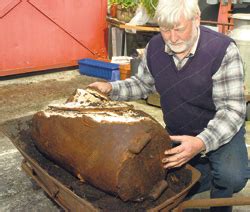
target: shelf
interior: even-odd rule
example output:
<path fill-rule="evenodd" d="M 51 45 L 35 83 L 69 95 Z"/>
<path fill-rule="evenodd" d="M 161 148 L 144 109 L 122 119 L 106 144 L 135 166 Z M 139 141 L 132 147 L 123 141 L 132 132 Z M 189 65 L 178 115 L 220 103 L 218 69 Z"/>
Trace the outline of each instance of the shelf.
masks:
<path fill-rule="evenodd" d="M 115 27 L 117 27 L 121 29 L 131 29 L 139 31 L 145 31 L 156 32 L 160 32 L 160 31 L 158 26 L 154 26 L 138 25 L 129 25 L 126 23 L 119 20 L 115 18 L 107 17 L 106 19 L 109 24 Z"/>
<path fill-rule="evenodd" d="M 108 24 L 113 25 L 111 26 L 117 27 L 121 29 L 128 29 L 140 31 L 158 32 L 160 32 L 160 30 L 158 26 L 138 25 L 129 25 L 126 23 L 115 18 L 114 18 L 107 16 L 106 19 Z M 201 20 L 201 24 L 204 25 L 213 25 L 218 26 L 216 25 L 222 26 L 222 33 L 226 34 L 225 33 L 226 31 L 225 28 L 228 27 L 233 26 L 233 24 L 232 23 L 214 22 L 216 21 Z"/>

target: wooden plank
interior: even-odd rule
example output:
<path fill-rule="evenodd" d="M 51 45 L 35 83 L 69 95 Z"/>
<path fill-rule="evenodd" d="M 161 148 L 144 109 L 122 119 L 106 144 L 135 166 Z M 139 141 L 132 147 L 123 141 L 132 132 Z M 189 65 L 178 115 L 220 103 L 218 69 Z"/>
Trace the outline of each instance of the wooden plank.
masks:
<path fill-rule="evenodd" d="M 245 94 L 246 101 L 249 102 L 250 102 L 250 94 Z"/>
<path fill-rule="evenodd" d="M 133 25 L 129 25 L 121 24 L 120 23 L 119 28 L 124 29 L 132 29 L 140 31 L 145 31 L 156 32 L 160 32 L 160 31 L 159 27 L 142 26 Z"/>
<path fill-rule="evenodd" d="M 245 133 L 246 142 L 249 146 L 250 144 L 250 121 L 246 121 L 245 123 L 246 135 Z"/>
<path fill-rule="evenodd" d="M 211 207 L 230 206 L 245 206 L 250 205 L 250 198 L 248 197 L 233 197 L 229 198 L 223 198 L 205 199 L 194 199 L 185 201 L 178 206 L 179 207 L 173 210 L 175 212 L 181 212 L 185 209 L 190 208 L 204 208 Z"/>
<path fill-rule="evenodd" d="M 122 29 L 132 29 L 140 31 L 147 31 L 154 32 L 158 32 L 160 31 L 159 26 L 155 26 L 141 25 L 130 25 L 126 23 L 115 18 L 110 17 L 106 17 L 107 22 L 111 25 Z M 226 22 L 219 22 L 211 21 L 201 20 L 201 24 L 216 25 L 214 26 L 221 25 L 223 26 L 221 27 L 226 27 L 233 26 L 233 24 Z"/>
<path fill-rule="evenodd" d="M 27 156 L 26 156 L 22 163 L 22 168 L 26 173 L 28 175 L 33 179 L 34 179 L 39 186 L 58 204 L 66 211 L 70 211 L 72 208 L 75 211 L 98 212 L 96 211 L 100 211 L 87 201 L 81 198 L 74 193 L 63 185 L 63 184 L 54 178 L 52 177 L 38 165 L 32 159 Z"/>

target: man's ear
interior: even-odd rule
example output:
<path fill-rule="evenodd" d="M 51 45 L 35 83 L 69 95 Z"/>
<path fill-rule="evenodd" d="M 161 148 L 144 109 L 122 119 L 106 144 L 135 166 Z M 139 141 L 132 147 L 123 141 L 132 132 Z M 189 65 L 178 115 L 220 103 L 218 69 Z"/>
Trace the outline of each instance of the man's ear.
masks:
<path fill-rule="evenodd" d="M 200 16 L 198 13 L 194 18 L 194 22 L 196 27 L 199 27 L 200 25 L 200 20 L 201 22 Z"/>

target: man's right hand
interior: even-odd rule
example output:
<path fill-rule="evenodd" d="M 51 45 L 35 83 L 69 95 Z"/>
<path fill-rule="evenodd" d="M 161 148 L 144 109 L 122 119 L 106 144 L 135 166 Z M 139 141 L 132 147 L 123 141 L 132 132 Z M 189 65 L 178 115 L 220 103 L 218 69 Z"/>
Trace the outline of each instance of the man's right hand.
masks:
<path fill-rule="evenodd" d="M 110 93 L 112 89 L 112 85 L 110 83 L 106 82 L 96 82 L 89 84 L 88 87 L 95 88 L 99 90 L 103 93 L 107 94 Z"/>

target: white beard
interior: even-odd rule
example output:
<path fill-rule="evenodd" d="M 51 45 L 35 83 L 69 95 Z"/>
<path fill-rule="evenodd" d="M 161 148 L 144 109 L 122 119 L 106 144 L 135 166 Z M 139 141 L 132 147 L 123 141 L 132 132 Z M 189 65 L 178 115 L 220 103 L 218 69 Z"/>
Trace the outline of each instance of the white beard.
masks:
<path fill-rule="evenodd" d="M 194 25 L 193 27 L 193 31 L 191 39 L 187 41 L 181 41 L 177 43 L 172 43 L 169 41 L 165 41 L 167 46 L 175 53 L 182 53 L 187 51 L 190 50 L 190 49 L 194 44 L 197 38 L 197 29 Z"/>
<path fill-rule="evenodd" d="M 168 42 L 166 42 L 167 45 L 171 50 L 172 51 L 175 53 L 181 53 L 186 51 L 189 47 L 186 42 L 184 42 L 177 44 L 172 44 Z"/>

